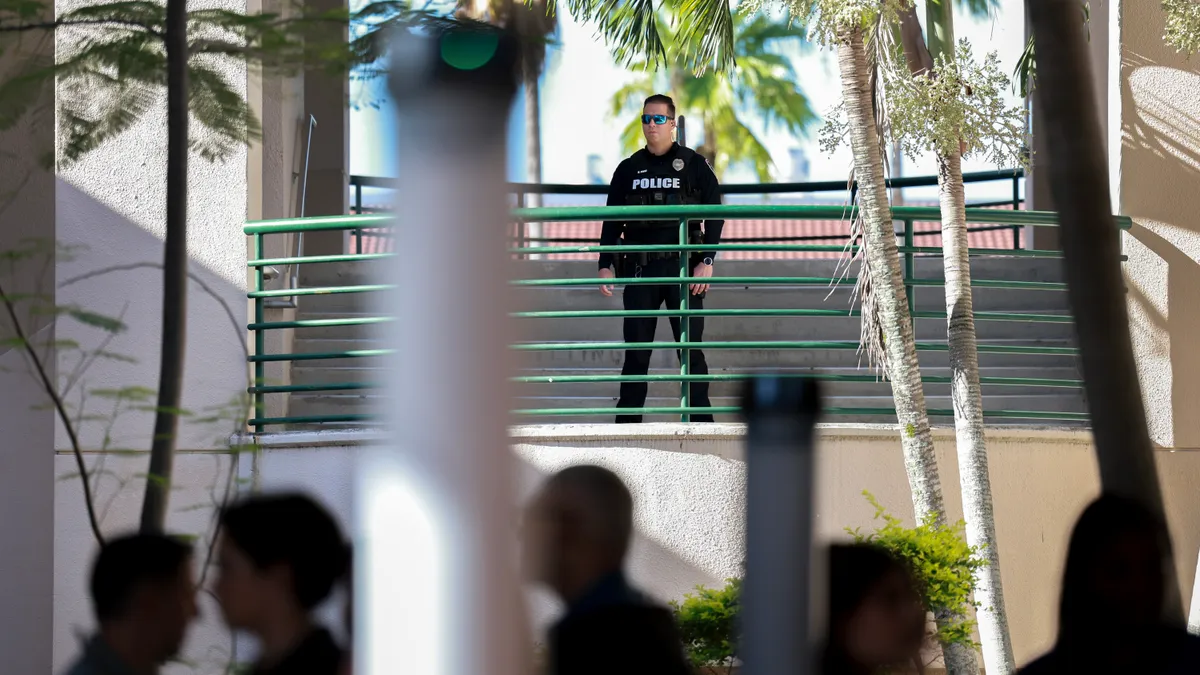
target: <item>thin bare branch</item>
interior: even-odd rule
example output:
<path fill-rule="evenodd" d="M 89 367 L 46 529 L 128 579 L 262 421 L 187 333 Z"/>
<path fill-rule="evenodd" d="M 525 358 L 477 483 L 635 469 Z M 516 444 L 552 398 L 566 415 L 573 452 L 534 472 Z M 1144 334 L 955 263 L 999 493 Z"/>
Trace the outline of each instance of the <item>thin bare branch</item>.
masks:
<path fill-rule="evenodd" d="M 244 326 L 238 322 L 232 309 L 226 301 L 210 286 L 197 275 L 189 271 L 187 276 L 195 283 L 208 295 L 220 305 L 233 327 L 244 352 L 249 354 L 249 348 L 243 330 Z M 144 262 L 106 267 L 91 271 L 68 279 L 59 284 L 58 288 L 64 288 L 89 279 L 115 272 L 143 269 L 162 269 L 162 263 Z"/>
<path fill-rule="evenodd" d="M 54 406 L 56 411 L 66 430 L 81 477 L 81 484 L 83 488 L 85 504 L 90 526 L 97 543 L 103 546 L 105 541 L 96 516 L 91 488 L 89 484 L 87 470 L 79 440 L 65 403 L 48 373 L 41 358 L 28 339 L 22 326 L 14 305 L 2 286 L 0 286 L 0 298 L 12 323 L 14 331 L 22 343 L 27 355 L 32 361 L 39 380 Z"/>

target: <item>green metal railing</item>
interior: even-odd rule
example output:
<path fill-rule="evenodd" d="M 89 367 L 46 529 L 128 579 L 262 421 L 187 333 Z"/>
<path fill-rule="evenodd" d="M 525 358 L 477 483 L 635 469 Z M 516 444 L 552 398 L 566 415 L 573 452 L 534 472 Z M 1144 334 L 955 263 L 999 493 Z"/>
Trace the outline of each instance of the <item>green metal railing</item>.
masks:
<path fill-rule="evenodd" d="M 689 307 L 687 285 L 696 281 L 717 286 L 831 286 L 855 284 L 855 278 L 756 276 L 690 278 L 687 252 L 702 250 L 733 251 L 842 252 L 846 247 L 802 244 L 727 244 L 712 246 L 686 244 L 687 221 L 711 218 L 734 219 L 848 220 L 856 216 L 855 209 L 833 206 L 691 205 L 683 206 L 572 207 L 513 210 L 513 219 L 529 221 L 657 220 L 678 222 L 680 244 L 644 246 L 516 246 L 508 250 L 512 255 L 651 251 L 681 252 L 678 276 L 615 280 L 619 284 L 679 284 L 682 288 L 680 309 L 531 311 L 513 313 L 521 320 L 644 317 L 842 317 L 858 315 L 856 311 L 815 308 L 693 310 Z M 263 258 L 265 236 L 288 233 L 389 227 L 393 217 L 357 215 L 255 222 L 246 225 L 245 232 L 254 238 L 254 257 L 247 263 L 254 271 L 254 321 L 247 326 L 254 336 L 255 353 L 249 357 L 255 368 L 255 386 L 250 388 L 256 412 L 250 423 L 257 431 L 275 425 L 369 422 L 368 414 L 265 416 L 265 397 L 272 394 L 368 391 L 379 386 L 372 381 L 281 385 L 265 382 L 265 363 L 380 357 L 391 352 L 385 349 L 266 354 L 265 331 L 350 326 L 368 326 L 394 320 L 390 317 L 359 317 L 265 321 L 264 300 L 275 297 L 367 293 L 389 289 L 388 285 L 376 284 L 267 290 L 263 271 L 269 266 L 365 262 L 387 258 L 390 254 L 353 254 L 279 258 Z M 672 349 L 681 352 L 678 374 L 523 376 L 514 379 L 521 383 L 675 382 L 680 385 L 678 406 L 621 409 L 620 413 L 677 416 L 687 422 L 691 414 L 737 412 L 732 406 L 704 408 L 691 406 L 689 384 L 698 381 L 719 382 L 759 376 L 753 373 L 722 373 L 699 375 L 690 372 L 688 350 L 857 350 L 856 341 L 783 340 L 765 341 L 690 341 L 688 320 L 681 320 L 680 341 L 637 343 L 611 342 L 535 342 L 512 345 L 518 351 Z M 916 310 L 914 288 L 944 285 L 941 279 L 915 277 L 918 256 L 940 257 L 942 248 L 914 246 L 914 223 L 941 220 L 937 207 L 897 207 L 892 209 L 893 218 L 904 223 L 904 245 L 898 248 L 903 260 L 904 280 L 913 319 L 946 319 L 945 312 Z M 1056 213 L 968 208 L 967 222 L 1016 226 L 1057 226 Z M 985 410 L 985 418 L 1086 422 L 1087 413 L 1026 410 Z M 1083 389 L 1078 379 L 1014 377 L 982 377 L 981 384 L 999 386 L 1028 386 Z M 1068 347 L 980 344 L 978 352 L 1054 356 L 1075 355 L 1078 350 Z M 976 321 L 1071 323 L 1070 315 L 999 312 L 976 312 Z M 1061 292 L 1067 289 L 1064 283 L 975 279 L 973 287 Z M 596 408 L 539 408 L 514 411 L 525 416 L 614 415 L 615 407 Z M 597 278 L 539 279 L 513 280 L 521 287 L 597 286 L 614 281 Z M 1062 257 L 1057 250 L 972 249 L 971 256 L 999 256 L 1010 259 Z M 794 375 L 843 382 L 878 382 L 876 375 L 798 372 Z M 826 415 L 895 415 L 892 407 L 828 407 Z M 946 341 L 917 342 L 918 352 L 948 351 Z M 925 383 L 948 383 L 950 377 L 924 376 Z M 953 410 L 929 409 L 930 416 L 953 416 Z M 1131 219 L 1117 215 L 1117 226 L 1127 230 Z"/>

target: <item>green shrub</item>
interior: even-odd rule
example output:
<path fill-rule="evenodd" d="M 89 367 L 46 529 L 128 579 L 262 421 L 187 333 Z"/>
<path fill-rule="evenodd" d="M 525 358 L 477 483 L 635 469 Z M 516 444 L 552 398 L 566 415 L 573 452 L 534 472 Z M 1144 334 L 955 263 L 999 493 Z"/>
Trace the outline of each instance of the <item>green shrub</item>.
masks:
<path fill-rule="evenodd" d="M 974 572 L 986 563 L 978 554 L 978 549 L 967 544 L 962 533 L 965 523 L 961 520 L 951 525 L 936 525 L 932 518 L 914 528 L 906 528 L 899 519 L 889 514 L 869 492 L 863 491 L 864 496 L 876 510 L 875 519 L 883 522 L 873 533 L 863 534 L 858 528 L 845 530 L 858 542 L 878 545 L 909 565 L 926 608 L 940 619 L 935 637 L 942 644 L 962 644 L 977 647 L 972 637 L 975 622 L 967 618 L 968 608 L 974 606 L 972 595 L 975 588 Z"/>
<path fill-rule="evenodd" d="M 686 594 L 682 603 L 670 602 L 688 656 L 693 666 L 702 671 L 715 672 L 722 667 L 727 672 L 731 672 L 736 651 L 737 610 L 741 587 L 741 579 L 727 579 L 724 588 L 712 589 L 697 585 L 695 594 Z"/>

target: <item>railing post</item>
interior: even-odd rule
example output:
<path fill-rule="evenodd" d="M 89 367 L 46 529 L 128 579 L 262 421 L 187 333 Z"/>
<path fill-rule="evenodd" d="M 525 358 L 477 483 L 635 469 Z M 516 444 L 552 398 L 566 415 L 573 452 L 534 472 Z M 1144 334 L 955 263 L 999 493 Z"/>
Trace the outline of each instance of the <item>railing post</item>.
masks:
<path fill-rule="evenodd" d="M 1021 206 L 1019 176 L 1015 171 L 1013 177 L 1012 207 L 1014 211 L 1020 210 Z M 1020 241 L 1020 226 L 1013 226 L 1012 230 L 1013 234 L 1013 249 L 1017 250 L 1021 248 Z"/>
<path fill-rule="evenodd" d="M 915 277 L 915 263 L 914 254 L 911 249 L 914 247 L 914 224 L 912 218 L 903 220 L 905 229 L 904 240 L 906 249 L 905 256 L 905 291 L 908 303 L 910 317 L 915 327 L 915 318 L 914 314 L 915 306 L 915 290 L 913 286 L 908 283 Z"/>
<path fill-rule="evenodd" d="M 362 183 L 357 180 L 354 184 L 355 190 L 355 212 L 358 216 L 363 214 L 362 191 Z M 355 239 L 355 253 L 362 254 L 362 228 L 355 228 L 353 232 Z"/>
<path fill-rule="evenodd" d="M 690 340 L 689 284 L 685 282 L 680 282 L 680 343 L 686 343 Z M 686 379 L 690 373 L 690 350 L 682 345 L 679 350 L 681 381 L 681 407 L 686 408 L 690 407 L 691 400 L 690 393 L 690 382 Z M 689 274 L 688 266 L 690 259 L 690 251 L 680 249 L 679 254 L 679 276 L 685 279 Z M 679 233 L 680 245 L 685 246 L 688 242 L 688 221 L 685 217 L 680 220 Z M 680 421 L 685 423 L 690 421 L 690 414 L 686 411 L 681 414 Z"/>
<path fill-rule="evenodd" d="M 517 219 L 515 235 L 518 247 L 526 247 L 530 245 L 528 235 L 527 222 L 523 219 Z M 519 188 L 515 192 L 515 200 L 517 208 L 525 208 L 525 194 L 523 190 Z M 525 259 L 533 259 L 530 253 L 521 253 L 518 258 Z"/>
<path fill-rule="evenodd" d="M 264 385 L 265 373 L 265 363 L 257 360 L 254 365 L 254 387 L 253 400 L 254 416 L 257 420 L 265 417 L 264 395 L 256 390 Z M 265 351 L 265 337 L 262 329 L 255 329 L 254 334 L 254 352 L 256 356 L 261 356 Z M 255 261 L 263 259 L 264 245 L 264 234 L 255 234 L 254 238 L 253 251 Z M 264 323 L 264 298 L 255 296 L 254 303 L 254 323 Z M 262 265 L 255 265 L 255 284 L 254 291 L 259 292 L 265 290 L 264 269 Z M 254 429 L 256 433 L 262 430 L 262 424 L 254 423 Z"/>

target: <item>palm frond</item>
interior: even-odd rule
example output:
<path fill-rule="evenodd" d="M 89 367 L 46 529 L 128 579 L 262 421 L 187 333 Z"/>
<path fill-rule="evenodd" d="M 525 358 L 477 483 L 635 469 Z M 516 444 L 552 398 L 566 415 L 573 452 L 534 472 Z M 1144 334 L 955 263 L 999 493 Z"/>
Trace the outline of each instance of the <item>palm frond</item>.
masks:
<path fill-rule="evenodd" d="M 189 109 L 192 117 L 208 134 L 204 135 L 192 134 L 189 143 L 193 150 L 209 161 L 223 160 L 238 148 L 261 138 L 261 129 L 248 104 L 238 92 L 234 90 L 220 73 L 211 68 L 193 63 L 189 67 Z"/>
<path fill-rule="evenodd" d="M 40 52 L 36 52 L 11 70 L 16 73 L 8 79 L 0 83 L 0 130 L 8 130 L 18 123 L 41 98 L 44 91 L 53 84 L 55 73 L 53 59 Z"/>
<path fill-rule="evenodd" d="M 721 138 L 722 144 L 730 145 L 733 151 L 724 153 L 727 162 L 731 156 L 739 157 L 739 163 L 743 162 L 749 164 L 753 169 L 759 181 L 768 182 L 771 178 L 771 170 L 774 164 L 769 151 L 753 131 L 746 126 L 740 119 L 734 118 L 719 121 L 719 127 L 724 134 Z M 728 164 L 721 168 L 726 169 Z"/>
<path fill-rule="evenodd" d="M 629 155 L 635 152 L 644 145 L 640 120 L 635 118 L 631 120 L 622 131 L 620 135 L 620 141 L 623 154 Z"/>
<path fill-rule="evenodd" d="M 636 110 L 640 112 L 642 104 L 645 98 L 655 93 L 655 79 L 653 75 L 647 74 L 625 84 L 615 92 L 610 99 L 610 105 L 609 116 L 613 118 L 620 118 Z"/>
<path fill-rule="evenodd" d="M 59 133 L 63 163 L 69 165 L 87 153 L 128 129 L 144 116 L 159 100 L 158 90 L 153 86 L 137 81 L 115 82 L 102 73 L 92 73 L 93 77 L 87 77 L 81 71 L 64 88 L 70 96 L 60 98 L 59 119 Z"/>
<path fill-rule="evenodd" d="M 811 128 L 820 119 L 801 89 L 795 85 L 796 77 L 789 62 L 778 62 L 771 58 L 743 59 L 739 72 L 739 79 L 736 85 L 739 100 L 746 104 L 753 104 L 762 115 L 767 128 L 778 125 L 797 136 L 807 137 Z"/>
<path fill-rule="evenodd" d="M 760 12 L 749 16 L 742 12 L 734 14 L 735 24 L 735 55 L 759 54 L 768 52 L 771 47 L 784 42 L 789 47 L 807 48 L 812 46 L 806 39 L 806 29 L 803 24 L 791 19 L 777 19 Z"/>
<path fill-rule="evenodd" d="M 580 22 L 593 25 L 604 39 L 620 65 L 627 65 L 643 59 L 653 68 L 663 65 L 667 58 L 667 51 L 657 16 L 657 10 L 653 0 L 566 0 L 568 9 L 572 16 Z"/>
<path fill-rule="evenodd" d="M 675 36 L 678 43 L 678 49 L 689 70 L 702 75 L 710 69 L 726 74 L 736 66 L 734 30 L 734 19 L 727 0 L 682 0 L 679 10 L 679 28 Z"/>
<path fill-rule="evenodd" d="M 1013 79 L 1015 88 L 1022 97 L 1027 97 L 1033 89 L 1036 73 L 1036 59 L 1034 38 L 1031 34 L 1024 49 L 1018 60 L 1013 72 Z"/>

